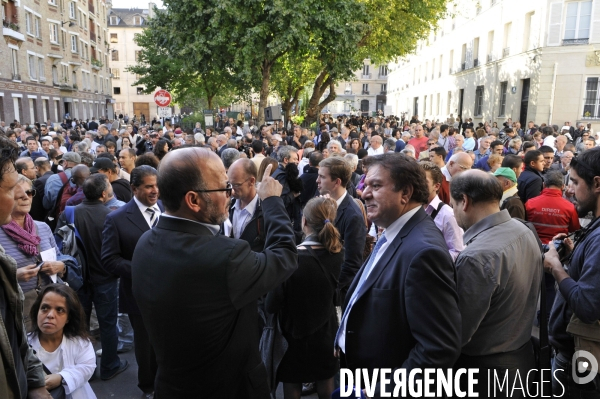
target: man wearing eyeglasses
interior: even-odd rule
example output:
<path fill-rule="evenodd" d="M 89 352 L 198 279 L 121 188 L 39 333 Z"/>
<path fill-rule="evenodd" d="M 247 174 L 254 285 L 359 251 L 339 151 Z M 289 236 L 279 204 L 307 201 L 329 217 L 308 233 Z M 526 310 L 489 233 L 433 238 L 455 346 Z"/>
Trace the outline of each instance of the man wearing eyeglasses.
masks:
<path fill-rule="evenodd" d="M 142 235 L 135 249 L 132 261 L 132 289 L 156 354 L 158 368 L 155 390 L 156 397 L 170 398 L 213 397 L 233 398 L 269 397 L 267 374 L 259 353 L 257 300 L 289 277 L 297 269 L 297 254 L 292 227 L 281 198 L 282 186 L 271 175 L 271 166 L 267 167 L 257 191 L 263 209 L 265 242 L 263 252 L 253 252 L 246 241 L 219 235 L 220 226 L 228 217 L 230 197 L 234 190 L 220 158 L 212 152 L 202 148 L 185 148 L 167 154 L 162 160 L 158 174 L 158 186 L 165 211 L 154 228 Z M 232 175 L 239 190 L 244 180 Z"/>
<path fill-rule="evenodd" d="M 253 161 L 249 159 L 238 159 L 228 168 L 227 175 L 232 188 L 232 196 L 235 200 L 229 211 L 229 220 L 231 224 L 229 231 L 223 231 L 226 236 L 247 241 L 254 252 L 261 252 L 264 248 L 264 219 L 262 213 L 261 201 L 258 196 L 256 188 L 256 180 L 257 168 Z"/>

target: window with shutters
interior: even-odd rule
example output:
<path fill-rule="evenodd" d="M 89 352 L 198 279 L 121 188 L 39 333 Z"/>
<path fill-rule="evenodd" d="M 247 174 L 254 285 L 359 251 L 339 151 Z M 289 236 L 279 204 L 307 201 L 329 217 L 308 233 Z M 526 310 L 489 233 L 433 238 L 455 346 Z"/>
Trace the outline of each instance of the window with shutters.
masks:
<path fill-rule="evenodd" d="M 598 84 L 600 79 L 597 77 L 588 77 L 586 83 L 586 95 L 584 100 L 583 117 L 586 118 L 600 118 L 600 100 Z"/>
<path fill-rule="evenodd" d="M 77 53 L 77 36 L 73 35 L 71 35 L 71 52 L 73 53 Z"/>
<path fill-rule="evenodd" d="M 563 42 L 564 45 L 575 44 L 587 44 L 590 36 L 590 32 L 592 8 L 592 1 L 583 1 L 581 2 L 573 2 L 567 3 L 566 12 L 564 37 Z"/>
<path fill-rule="evenodd" d="M 119 54 L 117 50 L 112 50 L 111 56 L 111 60 L 114 61 L 119 61 Z"/>
<path fill-rule="evenodd" d="M 111 74 L 113 75 L 112 78 L 117 80 L 120 79 L 120 72 L 118 68 L 111 68 Z"/>
<path fill-rule="evenodd" d="M 550 14 L 548 28 L 548 37 L 547 44 L 550 46 L 557 46 L 561 44 L 561 34 L 562 18 L 562 14 L 563 2 L 555 2 L 550 5 Z"/>
<path fill-rule="evenodd" d="M 474 116 L 482 116 L 482 106 L 483 102 L 484 86 L 477 86 L 476 91 L 475 99 Z"/>

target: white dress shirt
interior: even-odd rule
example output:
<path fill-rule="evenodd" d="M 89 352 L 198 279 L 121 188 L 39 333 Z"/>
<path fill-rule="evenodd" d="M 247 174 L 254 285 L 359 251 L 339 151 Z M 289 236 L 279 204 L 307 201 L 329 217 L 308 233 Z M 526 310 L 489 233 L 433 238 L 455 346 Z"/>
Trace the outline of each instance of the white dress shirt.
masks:
<path fill-rule="evenodd" d="M 365 284 L 370 273 L 374 269 L 378 262 L 394 240 L 400 231 L 408 221 L 412 217 L 417 213 L 420 207 L 418 206 L 407 212 L 401 216 L 383 231 L 387 241 L 383 244 L 377 253 L 369 270 L 364 270 L 363 273 L 367 273 L 365 279 Z M 357 298 L 359 289 L 361 287 L 357 287 L 354 291 L 342 318 L 338 332 L 337 341 L 336 345 L 345 353 L 345 331 L 348 317 Z"/>
<path fill-rule="evenodd" d="M 250 221 L 256 209 L 257 204 L 258 200 L 258 194 L 256 194 L 252 201 L 251 200 L 245 208 L 240 208 L 240 202 L 238 199 L 233 206 L 234 211 L 232 223 L 233 227 L 234 238 L 239 239 L 243 231 Z"/>
<path fill-rule="evenodd" d="M 463 237 L 464 232 L 458 225 L 452 209 L 449 205 L 444 205 L 437 214 L 434 220 L 434 222 L 443 235 L 449 249 L 449 253 L 454 261 L 457 257 L 464 248 Z M 438 207 L 442 202 L 437 195 L 436 195 L 432 201 L 425 207 L 425 212 L 430 216 Z"/>
<path fill-rule="evenodd" d="M 154 221 L 151 222 L 151 214 L 148 212 L 145 211 L 149 208 L 152 208 L 155 212 L 155 216 L 156 220 L 161 216 L 161 212 L 160 209 L 157 204 L 155 204 L 151 207 L 148 206 L 143 204 L 134 196 L 133 198 L 136 203 L 142 214 L 142 215 L 148 224 L 150 228 L 152 228 L 154 223 Z"/>
<path fill-rule="evenodd" d="M 383 145 L 378 148 L 379 149 L 374 149 L 373 147 L 369 147 L 367 151 L 368 151 L 368 155 L 370 156 L 384 154 L 384 152 Z"/>

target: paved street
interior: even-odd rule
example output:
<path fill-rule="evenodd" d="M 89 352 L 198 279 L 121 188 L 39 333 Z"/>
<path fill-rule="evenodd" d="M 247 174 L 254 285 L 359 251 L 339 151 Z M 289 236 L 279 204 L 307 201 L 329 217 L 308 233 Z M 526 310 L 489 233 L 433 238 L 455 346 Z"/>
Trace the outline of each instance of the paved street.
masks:
<path fill-rule="evenodd" d="M 122 360 L 127 360 L 130 364 L 129 368 L 124 372 L 111 380 L 107 381 L 102 381 L 99 377 L 100 358 L 97 359 L 96 379 L 90 382 L 93 389 L 99 399 L 111 398 L 120 399 L 139 399 L 141 396 L 141 392 L 137 387 L 137 365 L 135 359 L 134 350 L 119 355 Z M 283 399 L 283 391 L 280 383 L 277 393 L 277 399 Z M 315 394 L 302 397 L 308 399 L 318 399 L 318 395 Z M 95 346 L 98 350 L 100 346 L 98 342 Z"/>

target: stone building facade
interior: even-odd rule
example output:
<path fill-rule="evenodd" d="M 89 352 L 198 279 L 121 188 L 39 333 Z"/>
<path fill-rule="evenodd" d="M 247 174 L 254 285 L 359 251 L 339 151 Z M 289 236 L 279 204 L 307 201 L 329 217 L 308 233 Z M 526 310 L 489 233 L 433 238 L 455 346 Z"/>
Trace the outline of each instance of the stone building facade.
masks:
<path fill-rule="evenodd" d="M 10 0 L 2 2 L 3 27 L 2 31 L 4 40 L 0 40 L 0 52 L 4 53 L 0 60 L 0 118 L 8 124 L 16 120 L 22 123 L 47 122 L 58 123 L 66 116 L 81 119 L 104 116 L 112 117 L 112 100 L 110 96 L 110 74 L 108 64 L 108 37 L 106 18 L 110 4 L 102 0 Z"/>
<path fill-rule="evenodd" d="M 420 43 L 415 53 L 389 66 L 388 101 L 395 114 L 419 115 L 420 119 L 446 120 L 449 115 L 473 118 L 474 122 L 492 121 L 500 125 L 509 117 L 525 126 L 529 120 L 562 126 L 565 121 L 591 123 L 597 129 L 600 124 L 600 1 L 542 0 L 483 0 L 476 2 L 462 0 L 455 3 L 449 3 L 448 16 L 427 39 Z"/>

